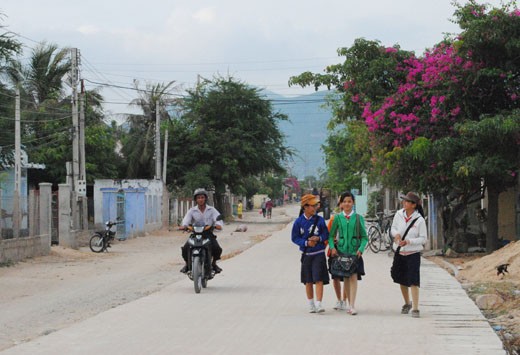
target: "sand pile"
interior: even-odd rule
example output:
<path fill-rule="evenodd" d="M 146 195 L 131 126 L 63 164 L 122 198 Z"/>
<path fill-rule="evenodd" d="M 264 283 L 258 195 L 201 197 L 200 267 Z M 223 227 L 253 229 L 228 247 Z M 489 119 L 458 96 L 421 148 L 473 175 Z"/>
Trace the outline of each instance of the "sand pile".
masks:
<path fill-rule="evenodd" d="M 460 281 L 469 282 L 485 282 L 506 281 L 520 283 L 520 241 L 511 242 L 504 247 L 490 254 L 477 259 L 463 264 L 457 277 Z M 497 276 L 497 267 L 502 264 L 505 264 L 509 264 L 507 273 L 503 276 Z"/>

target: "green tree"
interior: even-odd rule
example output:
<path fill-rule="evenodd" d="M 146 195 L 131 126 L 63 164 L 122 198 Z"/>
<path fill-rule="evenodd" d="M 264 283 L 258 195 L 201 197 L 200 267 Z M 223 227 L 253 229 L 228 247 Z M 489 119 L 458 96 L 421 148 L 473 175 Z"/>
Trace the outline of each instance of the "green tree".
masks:
<path fill-rule="evenodd" d="M 448 38 L 418 58 L 411 57 L 403 61 L 399 66 L 407 78 L 400 83 L 396 91 L 381 101 L 363 103 L 363 117 L 381 153 L 377 158 L 377 171 L 381 173 L 386 186 L 404 187 L 449 197 L 463 205 L 474 196 L 478 198 L 487 191 L 488 202 L 487 249 L 493 252 L 498 246 L 498 195 L 515 183 L 518 172 L 519 145 L 510 142 L 518 142 L 519 130 L 518 100 L 517 93 L 520 85 L 518 61 L 520 54 L 520 17 L 517 9 L 510 10 L 511 3 L 498 8 L 490 8 L 472 1 L 463 6 L 458 5 L 454 20 L 461 25 L 462 33 L 452 39 Z M 489 137 L 495 137 L 495 141 L 489 142 Z"/>
<path fill-rule="evenodd" d="M 9 118 L 14 118 L 14 105 L 12 105 L 14 93 L 6 84 L 3 79 L 0 82 L 0 168 L 5 165 L 11 165 L 12 159 L 12 153 L 14 146 L 14 121 Z M 0 78 L 4 78 L 9 75 L 7 72 L 8 64 L 15 55 L 21 52 L 21 46 L 20 42 L 16 40 L 11 32 L 7 31 L 5 26 L 0 23 Z M 0 22 L 4 20 L 4 15 L 0 12 Z"/>
<path fill-rule="evenodd" d="M 327 103 L 333 110 L 333 117 L 328 126 L 329 136 L 323 147 L 326 156 L 327 168 L 327 184 L 337 191 L 342 191 L 347 187 L 361 186 L 361 174 L 367 174 L 371 182 L 375 182 L 380 178 L 379 174 L 373 174 L 371 157 L 379 153 L 378 149 L 372 145 L 365 125 L 359 123 L 363 113 L 365 103 L 379 103 L 388 95 L 396 90 L 398 86 L 406 77 L 397 65 L 412 54 L 399 48 L 398 44 L 391 47 L 382 46 L 380 42 L 360 38 L 355 40 L 353 46 L 340 48 L 337 52 L 339 56 L 345 57 L 343 63 L 327 66 L 324 74 L 305 72 L 289 79 L 289 85 L 314 86 L 316 90 L 323 86 L 334 90 L 342 95 L 333 94 L 329 96 Z"/>
<path fill-rule="evenodd" d="M 172 125 L 171 137 L 169 150 L 171 158 L 168 163 L 168 181 L 183 184 L 189 183 L 186 172 L 196 169 L 212 183 L 204 187 L 215 189 L 215 201 L 218 208 L 222 208 L 222 196 L 228 187 L 234 192 L 239 192 L 244 190 L 249 177 L 269 173 L 279 174 L 284 172 L 282 162 L 291 155 L 291 151 L 284 145 L 284 138 L 278 127 L 278 121 L 287 119 L 285 115 L 274 112 L 270 101 L 262 99 L 258 90 L 231 78 L 218 77 L 211 80 L 203 80 L 194 90 L 188 90 L 188 94 L 182 103 L 182 114 L 180 120 Z"/>

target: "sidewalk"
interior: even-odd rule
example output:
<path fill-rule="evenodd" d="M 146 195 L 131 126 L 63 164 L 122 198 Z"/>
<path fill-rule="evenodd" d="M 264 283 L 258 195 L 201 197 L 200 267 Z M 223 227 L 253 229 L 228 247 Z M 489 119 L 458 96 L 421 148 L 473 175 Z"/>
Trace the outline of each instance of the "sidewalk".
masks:
<path fill-rule="evenodd" d="M 392 283 L 389 274 L 391 260 L 386 253 L 375 254 L 368 252 L 365 256 L 366 277 L 359 283 L 357 307 L 359 314 L 355 316 L 332 310 L 336 299 L 331 285 L 326 286 L 324 299 L 326 312 L 322 314 L 308 314 L 303 284 L 299 283 L 299 253 L 290 240 L 290 225 L 261 243 L 222 263 L 224 270 L 199 294 L 194 294 L 193 283 L 186 279 L 172 284 L 161 291 L 103 313 L 67 328 L 8 349 L 0 354 L 245 354 L 316 354 L 333 352 L 370 355 L 395 353 L 402 354 L 505 354 L 500 341 L 478 309 L 452 277 L 434 264 L 423 259 L 420 308 L 422 318 L 416 319 L 399 313 L 402 303 L 399 287 Z"/>

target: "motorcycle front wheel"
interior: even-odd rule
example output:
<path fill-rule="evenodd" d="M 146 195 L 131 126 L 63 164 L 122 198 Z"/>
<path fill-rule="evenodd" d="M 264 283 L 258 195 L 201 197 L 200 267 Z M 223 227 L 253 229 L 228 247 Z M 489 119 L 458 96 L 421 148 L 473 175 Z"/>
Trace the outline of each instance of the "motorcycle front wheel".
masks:
<path fill-rule="evenodd" d="M 89 244 L 91 250 L 96 253 L 99 253 L 103 251 L 104 247 L 103 238 L 100 234 L 97 233 L 91 236 Z"/>
<path fill-rule="evenodd" d="M 202 264 L 200 261 L 200 257 L 198 256 L 193 258 L 192 274 L 194 283 L 194 288 L 196 293 L 200 293 L 202 286 Z"/>

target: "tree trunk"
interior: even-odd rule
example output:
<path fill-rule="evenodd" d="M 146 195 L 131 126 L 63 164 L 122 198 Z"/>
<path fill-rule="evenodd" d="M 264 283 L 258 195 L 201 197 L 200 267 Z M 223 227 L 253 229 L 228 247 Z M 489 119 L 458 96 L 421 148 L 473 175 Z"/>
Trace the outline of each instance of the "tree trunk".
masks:
<path fill-rule="evenodd" d="M 487 222 L 486 245 L 486 252 L 490 253 L 498 249 L 498 222 L 499 206 L 498 202 L 499 192 L 492 188 L 488 188 L 488 205 Z"/>
<path fill-rule="evenodd" d="M 223 205 L 223 201 L 222 194 L 218 193 L 220 192 L 215 191 L 214 196 L 214 207 L 222 214 L 224 214 Z"/>

